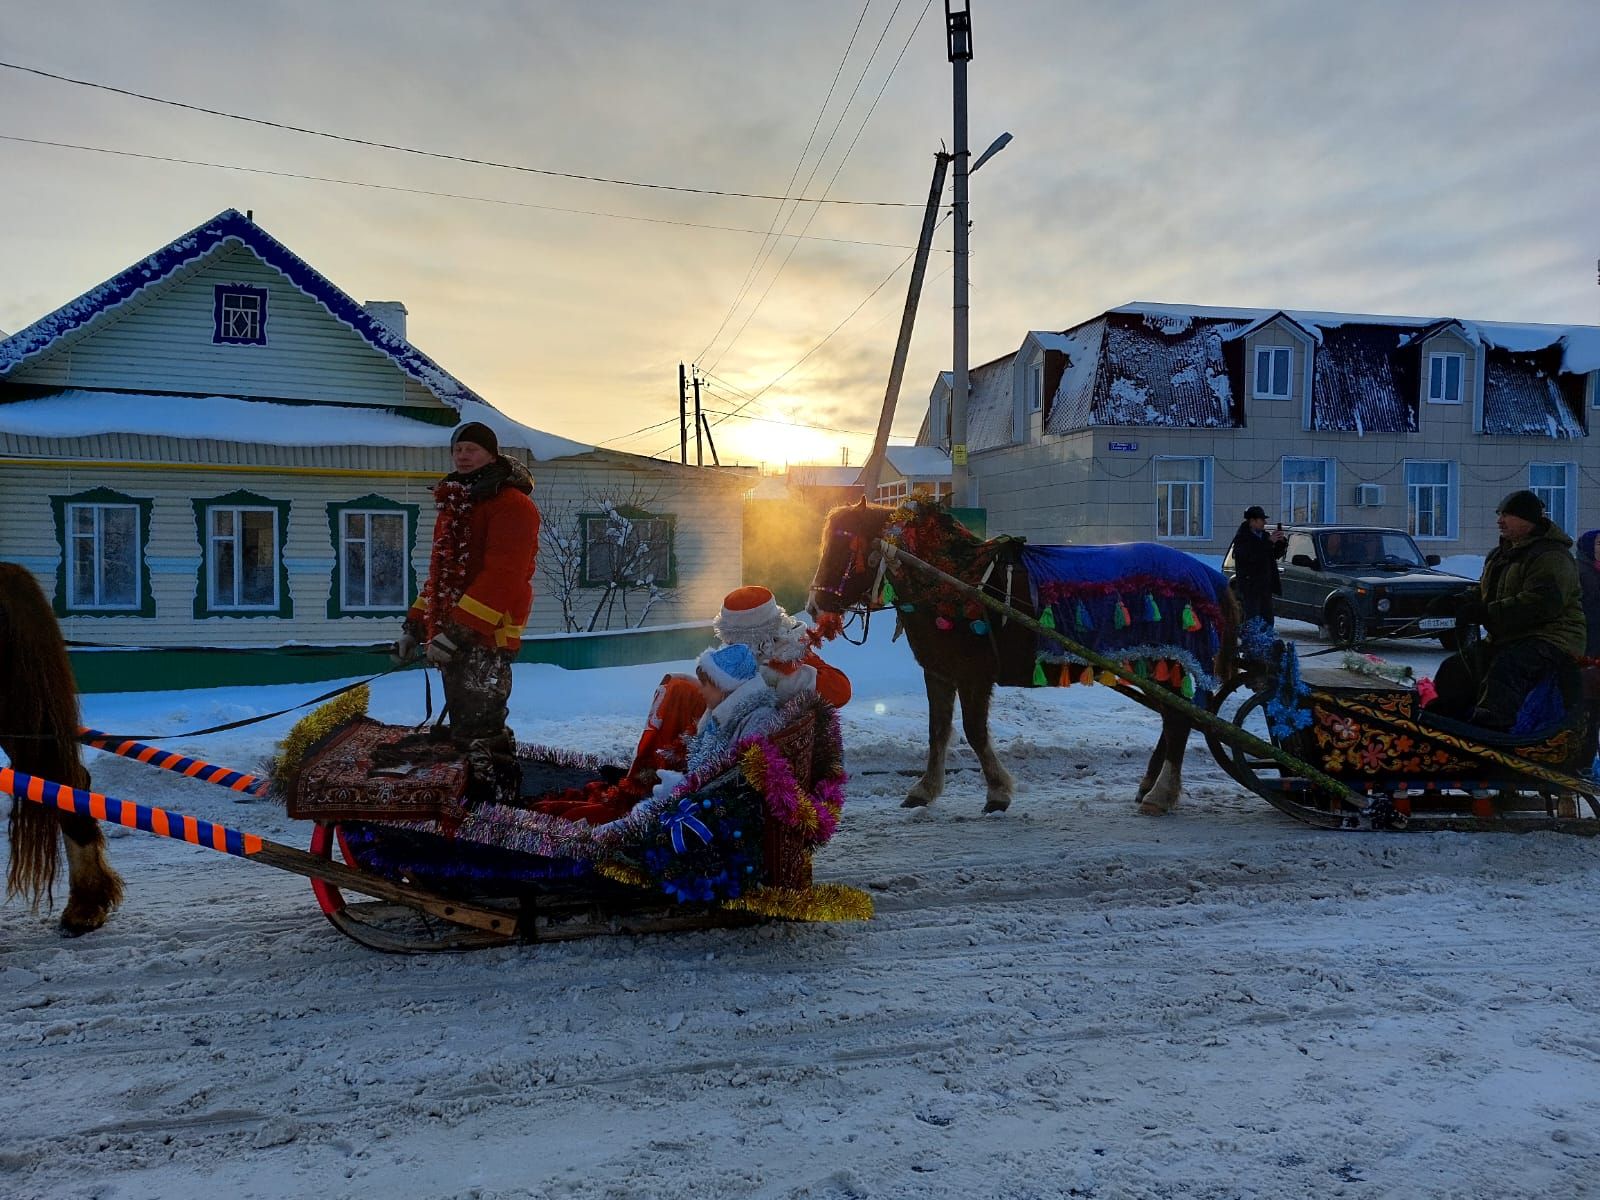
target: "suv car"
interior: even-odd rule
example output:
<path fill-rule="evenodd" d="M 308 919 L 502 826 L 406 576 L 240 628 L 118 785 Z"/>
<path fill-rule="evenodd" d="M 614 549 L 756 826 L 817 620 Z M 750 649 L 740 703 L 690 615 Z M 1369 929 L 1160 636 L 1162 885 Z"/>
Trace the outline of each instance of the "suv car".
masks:
<path fill-rule="evenodd" d="M 1274 615 L 1311 622 L 1324 627 L 1337 643 L 1356 644 L 1368 637 L 1435 636 L 1448 651 L 1477 638 L 1477 628 L 1458 627 L 1452 618 L 1425 615 L 1429 604 L 1440 595 L 1454 596 L 1475 586 L 1475 581 L 1434 569 L 1440 561 L 1438 555 L 1423 555 L 1409 534 L 1395 529 L 1347 525 L 1312 525 L 1287 528 L 1288 542 L 1281 570 L 1282 595 L 1274 597 Z M 1234 573 L 1231 549 L 1222 566 L 1231 581 Z"/>

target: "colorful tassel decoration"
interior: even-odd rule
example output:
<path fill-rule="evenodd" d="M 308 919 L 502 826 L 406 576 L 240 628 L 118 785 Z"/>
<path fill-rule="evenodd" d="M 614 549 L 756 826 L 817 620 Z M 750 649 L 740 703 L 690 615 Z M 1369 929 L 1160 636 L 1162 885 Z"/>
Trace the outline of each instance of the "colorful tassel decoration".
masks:
<path fill-rule="evenodd" d="M 1167 660 L 1158 660 L 1155 667 L 1153 675 L 1154 679 L 1158 682 L 1167 683 L 1170 677 Z"/>
<path fill-rule="evenodd" d="M 911 603 L 907 602 L 899 605 L 899 611 L 903 613 L 911 613 L 915 611 L 915 605 Z"/>
<path fill-rule="evenodd" d="M 1094 628 L 1093 622 L 1087 609 L 1081 600 L 1077 604 L 1075 619 L 1076 628 L 1080 630 L 1089 630 Z"/>
<path fill-rule="evenodd" d="M 1098 681 L 1103 685 L 1108 686 L 1114 686 L 1117 682 L 1117 678 L 1111 671 L 1101 671 L 1098 677 Z"/>
<path fill-rule="evenodd" d="M 1035 669 L 1032 681 L 1034 686 L 1044 687 L 1049 686 L 1049 682 L 1044 672 L 1042 660 L 1036 660 Z"/>
<path fill-rule="evenodd" d="M 948 631 L 954 628 L 954 623 L 949 617 L 943 616 L 937 616 L 935 622 L 936 627 L 942 631 Z"/>
<path fill-rule="evenodd" d="M 1186 602 L 1182 615 L 1182 627 L 1187 632 L 1195 632 L 1202 628 L 1201 622 L 1194 612 L 1191 605 Z"/>
<path fill-rule="evenodd" d="M 1147 594 L 1145 598 L 1146 602 L 1145 607 L 1145 619 L 1149 622 L 1158 622 L 1162 619 L 1162 615 L 1152 594 Z"/>
<path fill-rule="evenodd" d="M 1042 627 L 1048 629 L 1056 629 L 1057 626 L 1052 607 L 1046 606 L 1040 615 L 1039 622 Z"/>
<path fill-rule="evenodd" d="M 887 606 L 894 606 L 897 601 L 897 594 L 892 584 L 892 582 L 886 579 L 883 583 L 881 591 L 881 598 L 883 603 Z"/>
<path fill-rule="evenodd" d="M 1181 687 L 1181 694 L 1187 699 L 1193 699 L 1196 689 L 1193 676 L 1186 674 L 1183 679 Z"/>
<path fill-rule="evenodd" d="M 1131 616 L 1126 606 L 1119 596 L 1114 607 L 1113 622 L 1115 629 L 1125 629 L 1131 622 Z"/>
<path fill-rule="evenodd" d="M 1135 661 L 1134 666 L 1134 673 L 1139 679 L 1148 678 L 1150 673 L 1148 661 L 1142 658 Z"/>
<path fill-rule="evenodd" d="M 982 636 L 989 632 L 990 626 L 986 621 L 980 619 L 974 620 L 970 623 L 971 631 L 976 635 Z"/>
<path fill-rule="evenodd" d="M 1084 665 L 1079 673 L 1077 682 L 1084 685 L 1092 685 L 1094 682 L 1094 672 L 1092 666 Z"/>
<path fill-rule="evenodd" d="M 1065 687 L 1071 686 L 1075 681 L 1074 677 L 1075 673 L 1074 668 L 1071 664 L 1063 663 L 1060 667 L 1057 679 L 1058 686 Z"/>

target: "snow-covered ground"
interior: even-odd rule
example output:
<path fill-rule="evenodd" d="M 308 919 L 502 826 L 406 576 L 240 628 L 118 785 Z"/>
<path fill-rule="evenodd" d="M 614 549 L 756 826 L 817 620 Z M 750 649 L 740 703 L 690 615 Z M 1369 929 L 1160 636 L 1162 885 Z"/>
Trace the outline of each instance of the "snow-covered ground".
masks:
<path fill-rule="evenodd" d="M 0 1195 L 12 1198 L 564 1197 L 574 1199 L 679 1197 L 1564 1197 L 1600 1189 L 1600 951 L 1595 947 L 1600 845 L 1555 835 L 1337 834 L 1301 827 L 1229 782 L 1194 740 L 1185 802 L 1169 819 L 1139 818 L 1131 796 L 1156 729 L 1149 714 L 1099 687 L 1003 694 L 994 730 L 1020 790 L 1009 814 L 982 818 L 982 783 L 963 744 L 945 798 L 925 812 L 898 806 L 922 755 L 925 703 L 909 654 L 881 622 L 867 648 L 830 647 L 857 687 L 843 718 L 852 788 L 841 833 L 817 859 L 817 876 L 869 890 L 879 915 L 863 925 L 789 925 L 400 959 L 363 950 L 323 922 L 303 879 L 143 834 L 108 830 L 129 898 L 105 929 L 74 942 L 13 901 L 0 920 L 0 979 L 9 1013 L 0 1060 Z M 629 748 L 660 666 L 574 673 L 519 667 L 514 718 L 524 739 L 621 754 Z M 270 804 L 96 754 L 96 786 L 302 845 L 307 833 Z M 311 689 L 277 688 L 88 697 L 85 718 L 100 728 L 138 733 L 194 727 L 282 706 Z M 290 721 L 177 746 L 250 769 Z M 421 684 L 411 676 L 376 687 L 375 716 L 420 718 Z M 1389 642 L 1383 651 L 1431 672 L 1438 650 Z"/>

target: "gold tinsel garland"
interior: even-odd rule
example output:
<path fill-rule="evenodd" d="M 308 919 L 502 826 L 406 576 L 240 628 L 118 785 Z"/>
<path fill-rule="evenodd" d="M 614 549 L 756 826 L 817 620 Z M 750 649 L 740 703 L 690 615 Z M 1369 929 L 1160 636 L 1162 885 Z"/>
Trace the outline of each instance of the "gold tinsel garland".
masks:
<path fill-rule="evenodd" d="M 873 915 L 873 902 L 865 892 L 839 884 L 822 883 L 802 889 L 763 887 L 740 897 L 723 901 L 721 908 L 781 919 L 812 922 L 827 922 L 851 920 L 869 920 Z"/>
<path fill-rule="evenodd" d="M 370 697 L 370 689 L 363 684 L 314 709 L 294 725 L 279 745 L 270 762 L 269 771 L 274 791 L 283 794 L 298 771 L 308 750 L 340 726 L 365 715 Z"/>
<path fill-rule="evenodd" d="M 649 889 L 654 887 L 654 881 L 642 871 L 627 864 L 601 861 L 594 864 L 596 873 L 608 879 L 625 885 Z"/>

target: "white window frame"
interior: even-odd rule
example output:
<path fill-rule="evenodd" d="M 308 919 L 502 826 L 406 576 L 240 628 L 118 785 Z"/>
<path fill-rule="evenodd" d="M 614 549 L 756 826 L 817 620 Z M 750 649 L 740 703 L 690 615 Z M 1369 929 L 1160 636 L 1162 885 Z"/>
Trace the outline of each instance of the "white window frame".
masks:
<path fill-rule="evenodd" d="M 339 508 L 339 554 L 341 594 L 350 581 L 349 561 L 346 557 L 346 548 L 353 542 L 360 541 L 366 545 L 367 551 L 363 558 L 363 592 L 367 602 L 359 604 L 346 603 L 342 593 L 337 606 L 343 611 L 351 613 L 368 612 L 390 613 L 405 610 L 408 581 L 406 574 L 411 539 L 408 525 L 409 513 L 402 509 L 356 508 Z M 370 549 L 373 518 L 392 518 L 400 520 L 400 537 L 402 570 L 399 596 L 392 602 L 372 602 L 372 576 L 373 556 Z M 356 514 L 366 518 L 366 532 L 358 538 L 351 536 L 346 519 Z"/>
<path fill-rule="evenodd" d="M 282 533 L 278 508 L 253 505 L 207 505 L 206 510 L 205 584 L 207 595 L 207 610 L 215 612 L 275 612 L 282 606 L 279 592 L 282 548 Z M 222 541 L 233 541 L 233 594 L 236 599 L 242 594 L 242 513 L 263 512 L 271 514 L 273 531 L 272 596 L 270 603 L 220 603 L 215 596 L 215 547 Z M 221 536 L 215 532 L 215 515 L 224 512 L 233 514 L 233 533 Z"/>
<path fill-rule="evenodd" d="M 1042 411 L 1043 376 L 1043 361 L 1040 357 L 1028 365 L 1026 378 L 1027 410 L 1030 415 Z"/>
<path fill-rule="evenodd" d="M 1416 541 L 1451 541 L 1458 537 L 1458 511 L 1459 507 L 1458 466 L 1454 460 L 1408 460 L 1403 460 L 1403 478 L 1406 489 L 1406 529 Z M 1435 492 L 1441 488 L 1445 490 L 1443 511 L 1446 528 L 1443 533 L 1421 533 L 1418 527 L 1419 493 L 1425 488 Z M 1445 466 L 1446 479 L 1444 483 L 1413 483 L 1410 469 L 1415 466 Z M 1434 511 L 1440 511 L 1436 505 Z"/>
<path fill-rule="evenodd" d="M 1260 345 L 1254 348 L 1254 366 L 1253 399 L 1288 400 L 1292 397 L 1293 361 L 1293 347 Z M 1279 354 L 1284 355 L 1285 363 L 1282 374 L 1283 388 L 1281 392 L 1272 389 L 1273 382 L 1277 376 L 1276 362 Z M 1264 384 L 1262 368 L 1263 357 L 1267 357 L 1268 363 Z"/>
<path fill-rule="evenodd" d="M 1211 518 L 1213 473 L 1213 458 L 1209 456 L 1175 455 L 1160 455 L 1153 458 L 1154 473 L 1155 533 L 1158 541 L 1204 541 L 1210 538 L 1212 525 Z M 1181 484 L 1190 493 L 1191 502 L 1184 510 L 1192 513 L 1196 507 L 1192 501 L 1194 489 L 1199 488 L 1200 533 L 1171 534 L 1170 529 L 1173 510 L 1170 493 L 1163 501 L 1162 487 Z M 1162 479 L 1162 464 L 1171 462 L 1197 462 L 1201 465 L 1200 480 Z M 1162 532 L 1164 523 L 1170 532 Z"/>
<path fill-rule="evenodd" d="M 1571 535 L 1575 527 L 1577 470 L 1575 463 L 1561 462 L 1537 461 L 1528 463 L 1528 487 L 1544 502 L 1547 513 L 1552 521 Z M 1534 473 L 1537 468 L 1555 468 L 1561 471 L 1563 480 L 1558 484 L 1535 484 Z M 1559 491 L 1559 505 L 1551 502 Z"/>
<path fill-rule="evenodd" d="M 1307 524 L 1330 523 L 1337 521 L 1336 502 L 1336 486 L 1337 460 L 1333 458 L 1309 456 L 1286 456 L 1280 459 L 1281 502 L 1280 511 L 1283 520 Z M 1323 467 L 1323 478 L 1321 482 L 1288 479 L 1288 469 L 1290 463 L 1320 463 Z M 1298 492 L 1304 492 L 1307 497 L 1308 519 L 1303 522 L 1293 515 L 1296 510 L 1295 497 Z M 1311 513 L 1310 495 L 1317 490 L 1321 492 L 1321 515 Z"/>
<path fill-rule="evenodd" d="M 892 504 L 897 506 L 910 495 L 910 484 L 903 478 L 879 485 L 873 502 L 881 504 Z"/>
<path fill-rule="evenodd" d="M 1428 389 L 1427 398 L 1429 403 L 1458 405 L 1464 402 L 1465 386 L 1465 355 L 1459 352 L 1445 351 L 1435 351 L 1428 354 Z M 1457 384 L 1455 397 L 1451 398 L 1443 394 L 1448 382 L 1448 363 L 1452 359 L 1457 365 Z M 1436 394 L 1435 389 L 1434 368 L 1436 363 L 1440 364 L 1439 377 L 1440 392 Z"/>
<path fill-rule="evenodd" d="M 104 503 L 70 503 L 65 506 L 65 530 L 67 542 L 63 565 L 67 609 L 72 611 L 137 612 L 141 606 L 141 573 L 143 553 L 140 505 L 134 504 Z M 128 602 L 107 602 L 102 598 L 105 569 L 105 554 L 103 542 L 103 512 L 113 510 L 129 510 L 133 515 L 133 595 Z M 94 599 L 84 599 L 76 594 L 75 542 L 86 537 L 76 531 L 75 512 L 89 509 L 93 514 L 93 528 L 86 538 L 93 543 Z"/>

